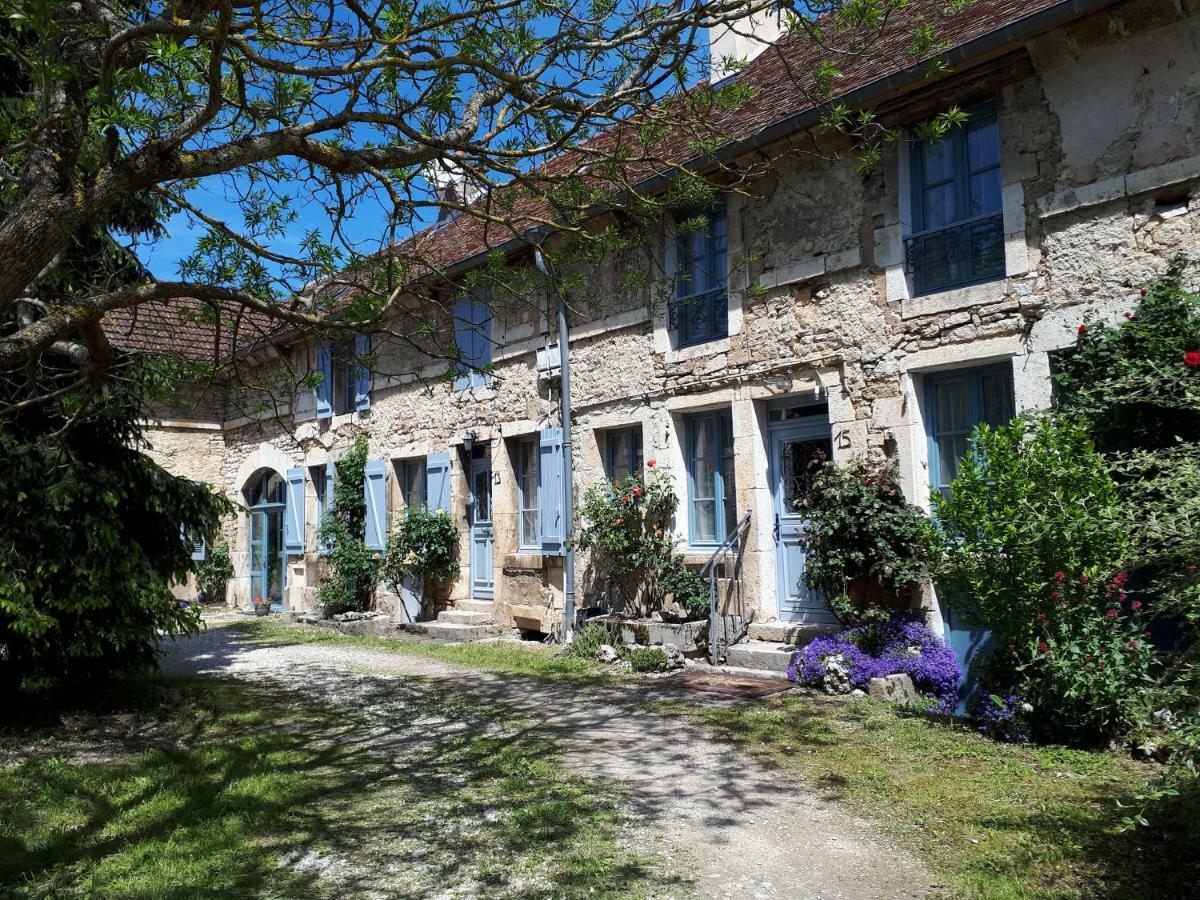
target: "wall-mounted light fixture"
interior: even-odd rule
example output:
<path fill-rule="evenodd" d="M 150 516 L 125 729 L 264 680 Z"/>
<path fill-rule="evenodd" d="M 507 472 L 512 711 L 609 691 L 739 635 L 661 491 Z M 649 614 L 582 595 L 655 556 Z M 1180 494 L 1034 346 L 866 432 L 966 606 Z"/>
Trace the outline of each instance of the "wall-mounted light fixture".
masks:
<path fill-rule="evenodd" d="M 463 446 L 466 453 L 471 453 L 473 448 L 476 437 L 476 433 L 472 430 L 467 430 L 463 436 Z"/>

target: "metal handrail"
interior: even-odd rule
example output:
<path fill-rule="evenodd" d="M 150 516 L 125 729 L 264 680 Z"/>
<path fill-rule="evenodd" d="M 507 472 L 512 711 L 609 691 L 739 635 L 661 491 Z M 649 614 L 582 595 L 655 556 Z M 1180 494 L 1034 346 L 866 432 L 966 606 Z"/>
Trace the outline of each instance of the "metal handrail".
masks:
<path fill-rule="evenodd" d="M 708 579 L 710 604 L 709 625 L 709 640 L 710 662 L 716 664 L 719 657 L 718 618 L 722 620 L 729 614 L 732 599 L 736 599 L 736 610 L 741 610 L 741 583 L 742 565 L 745 549 L 745 538 L 749 529 L 752 514 L 748 511 L 731 532 L 714 551 L 711 557 L 700 569 L 700 577 Z M 718 610 L 718 596 L 719 564 L 732 556 L 732 576 L 727 566 L 725 592 L 723 609 Z"/>

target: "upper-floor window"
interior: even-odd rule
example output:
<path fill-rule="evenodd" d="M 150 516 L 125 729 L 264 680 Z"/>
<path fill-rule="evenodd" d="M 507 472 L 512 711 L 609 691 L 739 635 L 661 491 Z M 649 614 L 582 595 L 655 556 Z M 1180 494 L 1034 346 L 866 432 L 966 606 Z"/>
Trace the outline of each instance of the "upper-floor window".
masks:
<path fill-rule="evenodd" d="M 686 456 L 688 475 L 690 542 L 694 545 L 719 544 L 734 529 L 736 514 L 734 487 L 732 425 L 729 412 L 713 412 L 689 416 L 685 420 Z"/>
<path fill-rule="evenodd" d="M 640 426 L 622 428 L 609 430 L 605 434 L 604 458 L 606 474 L 611 482 L 615 483 L 631 475 L 641 475 L 643 468 L 642 435 Z"/>
<path fill-rule="evenodd" d="M 355 411 L 361 412 L 370 409 L 372 373 L 366 364 L 371 354 L 371 340 L 369 335 L 355 335 L 352 339 L 321 341 L 317 346 L 316 358 L 320 382 L 316 390 L 317 418 L 325 418 Z"/>
<path fill-rule="evenodd" d="M 1010 366 L 996 366 L 987 368 L 958 370 L 926 376 L 926 426 L 929 442 L 929 476 L 931 487 L 944 495 L 949 495 L 949 486 L 956 476 L 960 460 L 970 451 L 972 433 L 979 423 L 996 426 L 1009 422 L 1015 416 L 1013 380 Z"/>
<path fill-rule="evenodd" d="M 518 535 L 520 549 L 539 549 L 541 545 L 539 510 L 539 440 L 537 435 L 519 439 L 516 444 L 515 470 L 517 479 L 519 516 Z"/>
<path fill-rule="evenodd" d="M 426 461 L 422 459 L 403 460 L 399 468 L 401 498 L 406 509 L 415 509 L 424 507 L 427 502 L 427 476 Z"/>
<path fill-rule="evenodd" d="M 492 334 L 493 313 L 489 303 L 472 293 L 458 299 L 454 304 L 453 319 L 456 346 L 459 354 L 459 362 L 455 369 L 456 373 L 455 388 L 462 389 L 488 383 L 490 377 L 485 370 L 492 362 Z"/>
<path fill-rule="evenodd" d="M 905 241 L 906 267 L 913 278 L 916 293 L 921 294 L 1002 278 L 1005 273 L 1004 236 L 1001 193 L 999 129 L 995 102 L 971 108 L 966 125 L 952 129 L 940 141 L 915 143 L 911 156 L 912 202 L 912 234 Z"/>
<path fill-rule="evenodd" d="M 728 336 L 727 277 L 727 225 L 724 199 L 720 199 L 711 207 L 692 211 L 678 215 L 675 220 L 675 290 L 669 308 L 671 329 L 675 332 L 677 346 L 684 347 Z"/>

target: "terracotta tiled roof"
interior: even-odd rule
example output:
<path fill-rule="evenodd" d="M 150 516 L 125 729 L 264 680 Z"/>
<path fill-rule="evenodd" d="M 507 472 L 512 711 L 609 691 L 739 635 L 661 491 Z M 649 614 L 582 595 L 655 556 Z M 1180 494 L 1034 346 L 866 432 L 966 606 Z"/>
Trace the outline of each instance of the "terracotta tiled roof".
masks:
<path fill-rule="evenodd" d="M 934 24 L 950 51 L 1057 6 L 1084 11 L 1072 0 L 975 0 L 955 16 L 944 16 L 945 0 L 916 0 L 893 17 L 882 36 L 861 54 L 845 59 L 836 87 L 838 95 L 846 95 L 911 68 L 915 64 L 906 50 L 912 39 L 914 24 L 922 17 Z M 750 87 L 750 98 L 732 108 L 711 108 L 702 127 L 708 137 L 719 136 L 719 143 L 730 147 L 781 127 L 814 109 L 805 92 L 797 88 L 798 76 L 807 76 L 825 55 L 801 36 L 786 37 L 758 57 L 736 76 L 736 82 Z M 512 243 L 526 218 L 529 225 L 550 212 L 545 202 L 526 196 L 506 216 L 506 224 L 487 223 L 468 214 L 418 233 L 401 245 L 425 269 L 447 269 Z M 139 311 L 139 325 L 131 329 L 132 318 L 128 313 L 105 319 L 122 322 L 126 332 L 114 331 L 116 343 L 132 349 L 159 350 L 168 348 L 189 356 L 213 356 L 213 339 L 191 324 L 183 327 L 173 319 L 169 303 L 149 316 Z M 679 128 L 669 132 L 644 155 L 654 159 L 656 172 L 648 169 L 637 175 L 649 177 L 693 160 L 696 132 Z M 584 148 L 601 150 L 629 137 L 631 130 L 618 126 L 591 139 Z M 540 171 L 560 172 L 579 165 L 579 157 L 569 153 L 546 163 Z M 255 330 L 254 340 L 263 333 Z"/>
<path fill-rule="evenodd" d="M 226 360 L 236 346 L 244 348 L 254 343 L 278 327 L 277 321 L 261 313 L 238 306 L 227 306 L 220 310 L 220 328 L 214 326 L 212 309 L 191 298 L 180 298 L 148 303 L 132 308 L 112 311 L 104 317 L 105 330 L 112 344 L 126 350 L 165 354 L 172 353 L 196 362 Z"/>

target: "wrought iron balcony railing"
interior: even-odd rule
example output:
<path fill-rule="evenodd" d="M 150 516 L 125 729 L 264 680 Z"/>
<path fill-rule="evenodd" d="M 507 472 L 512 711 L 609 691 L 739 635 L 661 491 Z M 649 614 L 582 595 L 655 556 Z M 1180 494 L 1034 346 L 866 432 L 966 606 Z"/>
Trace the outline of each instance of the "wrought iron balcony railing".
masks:
<path fill-rule="evenodd" d="M 922 294 L 991 280 L 1005 276 L 1005 264 L 1002 213 L 998 212 L 910 236 L 905 242 L 905 269 L 914 278 L 916 293 Z"/>
<path fill-rule="evenodd" d="M 722 287 L 704 293 L 682 298 L 672 298 L 668 304 L 668 327 L 676 333 L 679 347 L 727 336 L 728 327 L 726 290 Z"/>

